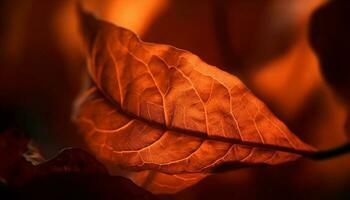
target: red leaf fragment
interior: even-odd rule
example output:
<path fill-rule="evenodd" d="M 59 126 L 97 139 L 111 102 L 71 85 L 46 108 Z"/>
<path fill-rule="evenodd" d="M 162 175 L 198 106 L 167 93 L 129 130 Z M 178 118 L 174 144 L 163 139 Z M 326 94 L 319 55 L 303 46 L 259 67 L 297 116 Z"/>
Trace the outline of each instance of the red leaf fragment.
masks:
<path fill-rule="evenodd" d="M 137 186 L 128 179 L 118 176 L 110 176 L 104 166 L 93 157 L 83 150 L 76 148 L 68 148 L 63 150 L 56 156 L 35 166 L 26 160 L 23 155 L 27 150 L 28 138 L 24 137 L 23 132 L 9 130 L 0 135 L 0 160 L 2 164 L 0 166 L 0 177 L 4 185 L 2 187 L 2 198 L 8 195 L 12 199 L 73 199 L 71 198 L 81 199 L 157 199 L 153 195 Z"/>

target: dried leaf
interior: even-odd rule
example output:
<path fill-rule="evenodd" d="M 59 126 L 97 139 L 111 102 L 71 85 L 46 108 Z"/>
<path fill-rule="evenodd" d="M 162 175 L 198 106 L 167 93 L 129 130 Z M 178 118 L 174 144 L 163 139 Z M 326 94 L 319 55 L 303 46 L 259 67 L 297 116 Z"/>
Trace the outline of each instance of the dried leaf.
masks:
<path fill-rule="evenodd" d="M 142 42 L 135 34 L 128 30 L 97 19 L 88 14 L 82 13 L 82 28 L 87 51 L 88 70 L 93 85 L 78 99 L 75 115 L 75 119 L 84 137 L 88 147 L 112 172 L 117 174 L 119 168 L 130 172 L 125 174 L 139 185 L 155 193 L 173 193 L 192 185 L 209 174 L 212 169 L 225 162 L 235 162 L 239 165 L 279 164 L 297 159 L 301 154 L 310 152 L 314 149 L 303 142 L 290 132 L 286 126 L 271 113 L 265 105 L 252 94 L 238 78 L 204 62 L 189 52 L 170 46 Z"/>
<path fill-rule="evenodd" d="M 29 139 L 25 137 L 22 132 L 15 130 L 8 130 L 0 135 L 0 182 L 4 183 L 0 186 L 2 199 L 8 195 L 12 197 L 8 199 L 70 199 L 74 198 L 81 199 L 153 199 L 157 199 L 148 192 L 138 187 L 129 180 L 119 176 L 113 176 L 108 175 L 107 169 L 93 157 L 83 150 L 76 148 L 68 148 L 63 150 L 56 156 L 37 165 L 34 165 L 28 161 L 27 152 L 27 146 Z"/>

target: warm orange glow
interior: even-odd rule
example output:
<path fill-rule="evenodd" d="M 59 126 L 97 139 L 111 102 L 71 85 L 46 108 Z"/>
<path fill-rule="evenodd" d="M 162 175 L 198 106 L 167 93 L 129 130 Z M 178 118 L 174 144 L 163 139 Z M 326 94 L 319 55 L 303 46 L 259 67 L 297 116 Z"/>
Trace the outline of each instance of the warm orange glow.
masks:
<path fill-rule="evenodd" d="M 284 116 L 293 117 L 298 111 L 298 110 L 305 101 L 308 96 L 315 87 L 319 86 L 322 81 L 322 78 L 320 73 L 317 59 L 305 40 L 298 43 L 288 52 L 280 57 L 273 60 L 265 65 L 260 72 L 256 74 L 254 82 L 258 91 L 262 92 L 264 96 L 271 100 L 274 105 L 279 108 L 279 109 Z"/>
<path fill-rule="evenodd" d="M 87 9 L 92 11 L 99 17 L 106 20 L 118 25 L 129 29 L 141 35 L 145 32 L 150 24 L 154 19 L 158 17 L 167 9 L 170 0 L 146 0 L 148 1 L 140 0 L 101 0 L 85 0 L 84 3 Z"/>
<path fill-rule="evenodd" d="M 256 87 L 258 93 L 271 101 L 282 115 L 288 118 L 293 118 L 306 100 L 311 92 L 317 87 L 324 82 L 320 73 L 318 61 L 308 42 L 308 25 L 311 13 L 325 1 L 322 0 L 317 0 L 315 1 L 310 1 L 306 4 L 295 3 L 295 7 L 291 8 L 292 16 L 294 17 L 293 24 L 296 24 L 297 32 L 297 40 L 290 48 L 287 52 L 273 59 L 265 64 L 261 68 L 261 70 L 254 74 L 254 87 Z"/>

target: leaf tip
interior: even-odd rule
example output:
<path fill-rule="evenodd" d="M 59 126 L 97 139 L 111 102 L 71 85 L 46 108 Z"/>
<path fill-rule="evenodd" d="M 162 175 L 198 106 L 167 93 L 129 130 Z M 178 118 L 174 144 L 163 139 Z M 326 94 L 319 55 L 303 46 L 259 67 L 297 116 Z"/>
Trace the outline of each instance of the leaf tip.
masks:
<path fill-rule="evenodd" d="M 80 28 L 81 35 L 83 39 L 85 47 L 89 50 L 93 47 L 92 46 L 95 36 L 96 37 L 98 30 L 98 24 L 99 26 L 98 19 L 92 13 L 85 8 L 84 7 L 81 1 L 78 1 L 77 6 L 77 11 Z"/>

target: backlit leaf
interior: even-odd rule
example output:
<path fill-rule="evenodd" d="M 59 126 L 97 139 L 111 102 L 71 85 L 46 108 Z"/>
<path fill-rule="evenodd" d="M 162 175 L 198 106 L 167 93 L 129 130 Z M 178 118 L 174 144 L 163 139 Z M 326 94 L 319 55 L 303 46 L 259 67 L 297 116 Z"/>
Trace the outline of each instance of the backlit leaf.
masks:
<path fill-rule="evenodd" d="M 91 86 L 78 98 L 75 114 L 75 119 L 90 151 L 109 168 L 112 173 L 125 175 L 141 186 L 155 193 L 173 193 L 192 185 L 208 175 L 212 169 L 226 162 L 236 162 L 238 166 L 267 164 L 272 165 L 294 160 L 302 154 L 314 151 L 312 147 L 304 143 L 289 131 L 287 127 L 270 112 L 266 105 L 254 96 L 238 78 L 204 62 L 192 53 L 170 46 L 143 42 L 131 31 L 97 19 L 88 14 L 81 13 L 83 35 L 87 52 L 87 60 L 89 75 L 92 81 Z"/>

